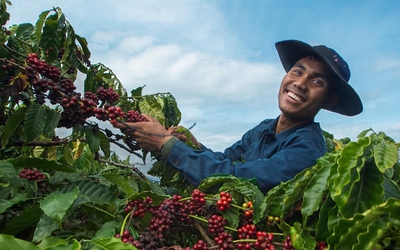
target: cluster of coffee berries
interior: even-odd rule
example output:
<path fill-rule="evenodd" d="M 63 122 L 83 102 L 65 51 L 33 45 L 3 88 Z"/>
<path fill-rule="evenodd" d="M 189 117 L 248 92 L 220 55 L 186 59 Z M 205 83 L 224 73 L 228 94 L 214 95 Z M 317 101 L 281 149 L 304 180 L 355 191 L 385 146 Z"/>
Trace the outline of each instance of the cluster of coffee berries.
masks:
<path fill-rule="evenodd" d="M 232 196 L 228 193 L 223 191 L 219 193 L 220 198 L 217 202 L 217 206 L 220 211 L 223 211 L 229 209 L 230 205 L 231 202 L 232 204 Z"/>
<path fill-rule="evenodd" d="M 323 250 L 327 248 L 327 243 L 323 241 L 317 241 L 316 244 L 315 250 Z"/>
<path fill-rule="evenodd" d="M 129 110 L 125 115 L 125 121 L 128 122 L 134 123 L 137 122 L 143 122 L 147 120 L 137 111 L 135 110 Z"/>
<path fill-rule="evenodd" d="M 209 249 L 206 242 L 203 240 L 198 240 L 193 246 L 193 250 L 207 250 Z M 187 248 L 189 250 L 192 248 L 189 248 L 191 247 Z"/>
<path fill-rule="evenodd" d="M 244 212 L 244 216 L 248 218 L 252 218 L 253 212 L 253 202 L 251 201 L 249 201 L 244 203 L 243 202 L 242 206 L 245 210 Z"/>
<path fill-rule="evenodd" d="M 280 223 L 280 218 L 276 216 L 268 216 L 267 219 L 267 225 L 269 226 L 273 226 L 279 223 Z"/>
<path fill-rule="evenodd" d="M 119 121 L 135 123 L 136 122 L 141 122 L 145 121 L 145 119 L 139 112 L 134 110 L 130 110 L 126 113 L 122 111 L 123 110 L 119 107 L 112 106 L 108 103 L 105 103 L 103 107 L 104 108 L 94 108 L 94 113 L 96 118 L 102 121 L 110 121 L 111 124 L 114 125 Z"/>
<path fill-rule="evenodd" d="M 35 53 L 31 53 L 33 54 L 28 54 L 27 57 L 26 61 L 28 66 L 26 69 L 28 69 L 30 73 L 35 73 L 35 75 L 40 74 L 43 78 L 47 78 L 52 80 L 56 82 L 60 80 L 61 74 L 60 70 L 57 67 L 50 65 L 49 66 L 45 60 L 39 60 L 38 55 Z"/>
<path fill-rule="evenodd" d="M 286 235 L 285 239 L 283 243 L 283 250 L 293 250 L 294 248 L 292 244 L 290 235 Z"/>
<path fill-rule="evenodd" d="M 107 89 L 103 87 L 101 87 L 97 90 L 96 95 L 99 99 L 100 100 L 104 102 L 113 103 L 119 99 L 119 95 L 112 89 Z"/>
<path fill-rule="evenodd" d="M 211 235 L 216 236 L 224 232 L 225 228 L 224 227 L 228 225 L 228 221 L 221 215 L 213 214 L 208 220 L 208 230 Z"/>
<path fill-rule="evenodd" d="M 117 121 L 117 119 L 121 119 L 123 118 L 125 114 L 124 113 L 120 107 L 111 106 L 109 103 L 105 103 L 103 107 L 104 108 L 95 108 L 94 112 L 97 119 L 104 121 L 105 121 L 109 120 L 111 124 L 115 124 Z"/>
<path fill-rule="evenodd" d="M 256 238 L 256 234 L 257 230 L 256 226 L 253 224 L 248 224 L 243 226 L 239 228 L 238 229 L 238 238 L 241 239 L 252 239 Z"/>
<path fill-rule="evenodd" d="M 274 245 L 272 244 L 274 239 L 274 235 L 272 233 L 268 233 L 260 231 L 257 231 L 256 236 L 257 236 L 257 240 L 254 244 L 255 248 L 258 249 L 263 250 L 267 249 L 271 250 L 275 249 Z"/>
<path fill-rule="evenodd" d="M 42 180 L 47 178 L 46 175 L 45 175 L 41 172 L 39 170 L 27 168 L 28 169 L 22 169 L 19 174 L 19 177 L 22 178 L 28 179 L 29 181 L 34 180 Z"/>
<path fill-rule="evenodd" d="M 12 83 L 15 74 L 14 69 L 20 69 L 21 73 L 26 76 L 26 82 L 29 82 L 38 104 L 44 104 L 47 98 L 52 105 L 62 105 L 61 118 L 58 127 L 64 127 L 69 128 L 84 124 L 88 118 L 95 116 L 102 121 L 110 121 L 114 126 L 118 121 L 129 122 L 141 122 L 146 120 L 137 110 L 129 110 L 126 114 L 118 107 L 110 105 L 119 100 L 119 96 L 114 89 L 103 86 L 99 87 L 95 93 L 85 92 L 83 96 L 77 92 L 73 80 L 66 78 L 61 75 L 60 69 L 55 66 L 49 64 L 44 60 L 39 59 L 38 54 L 32 53 L 27 55 L 25 62 L 25 66 L 20 66 L 16 64 L 14 59 L 4 59 L 1 68 L 10 74 L 5 76 L 8 79 L 2 79 L 3 82 Z M 86 61 L 82 53 L 77 51 L 78 55 L 82 60 Z M 63 51 L 60 51 L 60 56 L 62 56 Z M 8 92 L 15 93 L 13 92 L 8 90 Z"/>
<path fill-rule="evenodd" d="M 145 199 L 141 198 L 136 199 L 132 201 L 128 202 L 124 210 L 127 214 L 128 213 L 132 211 L 133 215 L 131 215 L 135 218 L 142 218 L 145 214 L 148 209 L 149 205 L 150 207 L 152 203 L 152 201 L 151 197 L 146 197 Z"/>
<path fill-rule="evenodd" d="M 219 249 L 224 250 L 228 250 L 235 249 L 235 246 L 233 242 L 233 238 L 232 235 L 226 232 L 223 232 L 214 238 L 214 242 L 219 246 Z"/>
<path fill-rule="evenodd" d="M 115 236 L 116 238 L 120 238 L 122 242 L 129 244 L 132 244 L 134 240 L 134 237 L 133 237 L 128 229 L 126 229 L 124 230 L 122 235 L 120 234 L 116 234 Z"/>

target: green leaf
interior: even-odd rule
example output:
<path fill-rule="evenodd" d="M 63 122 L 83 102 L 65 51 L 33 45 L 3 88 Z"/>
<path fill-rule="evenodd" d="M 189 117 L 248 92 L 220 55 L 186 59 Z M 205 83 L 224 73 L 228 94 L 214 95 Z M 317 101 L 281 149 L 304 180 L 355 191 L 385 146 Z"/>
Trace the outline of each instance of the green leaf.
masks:
<path fill-rule="evenodd" d="M 46 123 L 44 128 L 43 131 L 44 134 L 48 135 L 53 132 L 56 127 L 58 126 L 61 115 L 60 113 L 52 109 L 47 109 L 46 112 Z"/>
<path fill-rule="evenodd" d="M 303 225 L 307 225 L 306 224 L 308 217 L 314 214 L 314 212 L 318 210 L 323 200 L 322 200 L 325 192 L 327 188 L 327 180 L 329 176 L 331 171 L 331 167 L 335 164 L 334 162 L 328 163 L 330 162 L 325 162 L 317 161 L 317 164 L 321 164 L 321 168 L 317 170 L 310 180 L 308 184 L 304 190 L 303 197 L 303 201 L 301 211 L 303 218 Z"/>
<path fill-rule="evenodd" d="M 88 173 L 90 173 L 92 169 L 94 164 L 93 161 L 93 154 L 88 145 L 86 145 L 82 150 L 82 152 L 79 158 L 76 159 L 74 163 L 74 168 L 77 169 L 82 170 Z"/>
<path fill-rule="evenodd" d="M 98 136 L 100 139 L 100 147 L 103 152 L 105 157 L 108 158 L 109 158 L 111 153 L 110 150 L 110 142 L 104 132 L 98 131 Z"/>
<path fill-rule="evenodd" d="M 36 226 L 33 237 L 32 241 L 35 242 L 39 242 L 41 241 L 52 234 L 53 231 L 59 228 L 59 224 L 55 221 L 49 217 L 45 214 L 43 214 L 40 219 Z"/>
<path fill-rule="evenodd" d="M 38 50 L 39 44 L 41 40 L 42 35 L 42 31 L 45 20 L 47 16 L 50 12 L 52 10 L 48 10 L 44 11 L 40 14 L 38 19 L 35 25 L 35 29 L 33 34 L 32 35 L 31 40 L 32 38 L 32 45 L 33 49 L 37 54 Z"/>
<path fill-rule="evenodd" d="M 295 249 L 314 249 L 316 244 L 315 240 L 306 230 L 302 229 L 300 224 L 299 222 L 295 222 L 293 226 L 290 229 L 291 240 L 292 244 Z"/>
<path fill-rule="evenodd" d="M 392 198 L 400 199 L 400 189 L 397 183 L 394 181 L 388 178 L 384 178 L 384 181 L 382 185 L 384 189 L 384 192 L 385 200 Z"/>
<path fill-rule="evenodd" d="M 398 150 L 396 146 L 393 142 L 388 142 L 384 140 L 380 140 L 374 147 L 374 155 L 375 163 L 379 170 L 383 173 L 385 173 L 386 169 L 392 168 L 395 163 L 399 161 L 399 155 Z"/>
<path fill-rule="evenodd" d="M 226 220 L 227 218 L 228 223 L 230 227 L 237 228 L 239 224 L 240 221 L 239 218 L 240 213 L 238 209 L 236 208 L 230 207 L 229 209 L 222 211 L 221 212 L 221 213 Z"/>
<path fill-rule="evenodd" d="M 283 218 L 289 210 L 291 210 L 296 203 L 302 199 L 303 191 L 308 185 L 316 173 L 322 166 L 321 164 L 317 164 L 313 166 L 305 169 L 301 172 L 296 175 L 293 179 L 285 182 L 273 188 L 266 194 L 265 199 L 270 215 L 279 216 Z M 333 152 L 325 155 L 320 161 L 324 160 L 324 158 L 328 158 L 333 157 L 335 153 Z"/>
<path fill-rule="evenodd" d="M 164 103 L 163 108 L 164 106 L 164 110 L 163 110 L 165 117 L 165 127 L 167 127 L 174 126 L 179 124 L 181 120 L 181 113 L 179 109 L 176 101 L 174 97 L 170 94 L 167 95 L 163 97 Z"/>
<path fill-rule="evenodd" d="M 148 181 L 149 185 L 151 191 L 158 196 L 165 196 L 165 192 L 162 189 L 158 182 L 150 181 Z"/>
<path fill-rule="evenodd" d="M 161 98 L 155 95 L 149 95 L 139 98 L 139 103 L 140 111 L 151 116 L 157 120 L 162 124 L 165 126 L 165 117 L 163 111 L 163 107 L 164 106 L 160 105 L 159 98 Z"/>
<path fill-rule="evenodd" d="M 98 83 L 96 76 L 97 71 L 98 72 L 96 68 L 96 65 L 91 65 L 93 66 L 89 68 L 87 72 L 86 77 L 84 81 L 84 92 L 89 92 L 96 93 L 99 87 L 97 83 Z"/>
<path fill-rule="evenodd" d="M 235 183 L 238 184 L 240 183 L 240 180 L 236 177 L 232 175 L 226 174 L 214 174 L 216 175 L 212 175 L 203 180 L 197 188 L 198 189 L 204 192 L 217 185 L 223 184 L 229 182 Z"/>
<path fill-rule="evenodd" d="M 139 87 L 135 89 L 131 90 L 131 96 L 134 97 L 138 97 L 142 96 L 142 91 L 145 86 L 141 86 L 143 87 Z"/>
<path fill-rule="evenodd" d="M 33 206 L 35 207 L 27 208 L 20 213 L 20 215 L 13 217 L 11 221 L 6 225 L 7 226 L 0 231 L 3 233 L 8 234 L 15 235 L 35 224 L 39 221 L 40 217 L 43 213 L 39 206 Z"/>
<path fill-rule="evenodd" d="M 19 194 L 18 195 L 14 197 L 11 199 L 5 200 L 7 199 L 0 199 L 0 214 L 4 213 L 6 210 L 16 204 L 20 203 L 21 201 L 25 201 L 29 199 L 29 198 L 23 196 Z"/>
<path fill-rule="evenodd" d="M 41 249 L 46 250 L 79 250 L 83 249 L 80 243 L 75 240 L 77 239 L 72 239 L 72 244 L 69 244 L 69 242 L 65 240 L 58 237 L 46 237 L 48 238 L 44 238 L 42 242 L 38 245 Z"/>
<path fill-rule="evenodd" d="M 17 25 L 16 32 L 16 38 L 17 36 L 19 40 L 20 39 L 27 42 L 30 42 L 31 38 L 31 36 L 34 30 L 34 26 L 30 23 L 24 23 Z"/>
<path fill-rule="evenodd" d="M 25 250 L 41 250 L 41 248 L 30 242 L 19 239 L 11 235 L 0 234 L 0 245 L 2 250 L 14 250 L 18 249 Z"/>
<path fill-rule="evenodd" d="M 75 187 L 74 189 L 69 192 L 65 193 L 59 192 L 61 191 L 56 191 L 50 194 L 40 201 L 40 207 L 45 213 L 48 216 L 59 224 L 61 224 L 62 219 L 64 216 L 68 208 L 72 205 L 74 201 L 78 196 L 79 192 L 79 188 Z"/>
<path fill-rule="evenodd" d="M 17 173 L 13 165 L 10 163 L 9 162 L 0 160 L 0 178 L 8 178 L 8 179 L 12 178 L 17 177 L 18 174 Z"/>
<path fill-rule="evenodd" d="M 91 55 L 90 51 L 87 45 L 88 45 L 88 43 L 86 39 L 85 38 L 78 35 L 76 35 L 76 40 L 78 41 L 84 55 L 86 59 L 89 59 Z"/>
<path fill-rule="evenodd" d="M 363 131 L 360 133 L 359 134 L 357 137 L 357 138 L 361 138 L 367 136 L 368 133 L 374 130 L 370 129 L 372 128 L 368 129 L 367 129 Z"/>
<path fill-rule="evenodd" d="M 61 192 L 68 192 L 74 189 L 76 186 L 79 187 L 80 192 L 79 195 L 82 196 L 87 196 L 90 200 L 92 203 L 97 204 L 114 204 L 113 203 L 115 199 L 115 195 L 113 191 L 109 188 L 106 186 L 94 181 L 88 180 L 83 180 L 85 181 L 74 182 L 70 182 L 60 189 Z"/>
<path fill-rule="evenodd" d="M 45 126 L 46 124 L 46 109 L 43 105 L 35 104 L 29 108 L 26 114 L 24 128 L 24 133 L 26 138 L 26 142 L 30 142 L 34 140 L 42 134 Z"/>
<path fill-rule="evenodd" d="M 23 120 L 24 120 L 27 110 L 26 106 L 21 108 L 17 109 L 7 121 L 5 126 L 3 136 L 1 141 L 2 147 L 4 147 L 8 145 L 9 139 L 15 132 Z"/>
<path fill-rule="evenodd" d="M 85 65 L 82 61 L 78 56 L 76 52 L 78 51 L 78 49 L 75 42 L 76 36 L 72 26 L 68 25 L 67 28 L 67 32 L 68 36 L 66 40 L 66 44 L 65 47 L 68 47 L 68 54 L 68 58 L 74 67 L 75 67 L 81 72 L 85 74 L 86 74 L 88 69 L 87 69 Z M 67 49 L 66 51 L 63 53 L 67 52 Z"/>
<path fill-rule="evenodd" d="M 400 215 L 398 212 L 400 208 L 400 200 L 394 199 L 389 199 L 384 203 L 373 206 L 368 210 L 361 214 L 356 214 L 353 218 L 341 220 L 335 230 L 334 234 L 341 237 L 337 241 L 338 237 L 332 238 L 328 238 L 330 246 L 334 247 L 334 249 L 372 249 L 375 244 L 384 237 L 386 237 L 385 232 L 391 230 L 392 225 L 399 226 Z M 360 241 L 363 239 L 369 239 L 366 241 Z"/>
<path fill-rule="evenodd" d="M 63 184 L 61 183 L 68 182 L 74 182 L 86 180 L 88 179 L 80 173 L 72 173 L 58 172 L 60 171 L 56 172 L 50 177 L 49 182 L 54 185 Z"/>
<path fill-rule="evenodd" d="M 351 182 L 352 178 L 356 180 L 360 178 L 354 176 L 359 174 L 358 173 L 362 167 L 359 163 L 361 158 L 367 150 L 367 148 L 371 143 L 370 137 L 362 137 L 356 142 L 351 142 L 347 144 L 345 148 L 340 151 L 340 156 L 337 162 L 337 168 L 332 167 L 332 171 L 328 179 L 329 185 L 329 190 L 332 198 L 336 203 L 339 207 L 343 207 L 348 201 L 351 190 L 351 186 L 353 186 L 355 182 Z"/>
<path fill-rule="evenodd" d="M 94 240 L 95 240 L 103 238 L 110 238 L 115 236 L 115 232 L 116 228 L 120 226 L 122 222 L 118 221 L 109 221 L 102 225 L 102 226 L 96 233 L 96 235 L 91 239 Z"/>
<path fill-rule="evenodd" d="M 7 161 L 14 165 L 15 168 L 36 168 L 46 170 L 53 170 L 65 172 L 77 172 L 73 169 L 69 168 L 64 165 L 57 162 L 48 160 L 43 158 L 33 158 L 25 156 L 22 156 L 16 159 L 8 159 Z"/>
<path fill-rule="evenodd" d="M 46 53 L 46 59 L 47 63 L 52 64 L 58 57 L 61 48 L 60 47 L 62 44 L 63 38 L 65 34 L 65 17 L 60 8 L 54 8 L 56 13 L 50 16 L 45 20 L 45 24 L 43 28 L 42 36 L 40 42 L 40 46 Z"/>
<path fill-rule="evenodd" d="M 371 159 L 367 160 L 364 165 L 364 166 L 361 170 L 359 177 L 358 176 L 359 182 L 356 178 L 353 182 L 354 184 L 348 199 L 348 202 L 339 208 L 344 217 L 348 218 L 352 217 L 357 213 L 361 213 L 369 209 L 373 206 L 379 204 L 383 203 L 383 196 L 384 192 L 383 189 L 382 184 L 384 180 L 382 174 Z"/>
<path fill-rule="evenodd" d="M 114 250 L 137 250 L 137 248 L 130 244 L 123 243 L 121 240 L 114 237 L 109 237 L 111 238 L 102 238 L 94 240 L 89 240 L 85 241 L 91 243 L 94 247 L 90 249 Z"/>
<path fill-rule="evenodd" d="M 124 176 L 107 174 L 103 174 L 102 176 L 109 180 L 121 188 L 125 193 L 128 196 L 133 195 L 131 194 L 136 193 L 139 191 L 136 185 L 135 189 L 134 189 L 131 184 L 131 181 L 125 177 Z"/>
<path fill-rule="evenodd" d="M 331 216 L 333 211 L 337 212 L 337 208 L 335 205 L 334 201 L 328 195 L 325 200 L 322 204 L 320 210 L 319 209 L 318 219 L 317 223 L 315 227 L 315 239 L 321 241 L 327 239 L 330 235 L 331 234 L 331 230 L 329 230 L 329 226 L 328 224 L 332 225 L 334 223 Z M 335 219 L 336 219 L 340 218 L 336 216 Z"/>
<path fill-rule="evenodd" d="M 101 142 L 100 134 L 99 130 L 91 126 L 85 126 L 85 133 L 87 141 L 87 142 L 92 153 L 96 153 L 99 150 Z"/>
<path fill-rule="evenodd" d="M 74 162 L 72 151 L 69 146 L 69 144 L 64 144 L 62 152 L 63 152 L 63 156 L 65 161 L 69 166 L 73 166 Z"/>

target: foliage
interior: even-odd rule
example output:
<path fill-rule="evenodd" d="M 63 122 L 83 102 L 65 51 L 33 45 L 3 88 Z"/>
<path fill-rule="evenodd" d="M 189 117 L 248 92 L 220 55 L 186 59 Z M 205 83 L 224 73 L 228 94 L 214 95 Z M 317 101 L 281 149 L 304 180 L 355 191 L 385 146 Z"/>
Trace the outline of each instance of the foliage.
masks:
<path fill-rule="evenodd" d="M 211 250 L 219 247 L 210 228 L 213 224 L 210 220 L 215 215 L 226 224 L 217 228 L 229 233 L 219 240 L 241 249 L 247 244 L 255 249 L 263 240 L 267 249 L 290 249 L 290 244 L 296 249 L 323 249 L 325 245 L 331 249 L 399 249 L 400 170 L 399 145 L 383 132 L 377 133 L 370 129 L 361 132 L 356 142 L 348 138 L 338 139 L 325 131 L 325 137 L 329 152 L 319 159 L 315 165 L 298 174 L 294 179 L 280 184 L 265 194 L 260 191 L 255 180 L 238 178 L 230 175 L 216 175 L 208 177 L 195 189 L 171 166 L 154 156 L 155 164 L 147 174 L 143 174 L 132 162 L 131 157 L 146 158 L 147 152 L 142 151 L 133 139 L 116 133 L 108 121 L 112 122 L 110 105 L 121 109 L 125 115 L 131 110 L 151 114 L 166 127 L 179 124 L 181 116 L 175 99 L 171 93 L 142 94 L 144 85 L 128 92 L 111 69 L 103 64 L 90 62 L 91 53 L 86 39 L 77 35 L 59 7 L 41 12 L 35 25 L 26 23 L 4 27 L 8 19 L 7 6 L 11 4 L 8 0 L 0 0 L 0 20 L 3 27 L 0 31 L 0 147 L 0 249 L 142 249 L 137 245 L 123 243 L 130 237 L 150 245 L 157 241 L 158 246 L 151 249 L 194 249 L 196 244 L 207 244 Z M 89 105 L 84 101 L 94 101 L 99 88 L 112 90 L 118 98 Z M 132 156 L 122 159 L 112 150 L 112 145 Z M 85 80 L 78 86 L 77 74 L 82 74 Z M 160 224 L 163 218 L 170 218 L 170 224 Z M 96 108 L 108 116 L 96 116 Z M 34 71 L 30 69 L 32 65 L 39 65 Z M 84 94 L 80 94 L 76 89 L 82 89 Z M 159 177 L 156 182 L 150 176 Z M 158 222 L 159 228 L 151 227 Z"/>

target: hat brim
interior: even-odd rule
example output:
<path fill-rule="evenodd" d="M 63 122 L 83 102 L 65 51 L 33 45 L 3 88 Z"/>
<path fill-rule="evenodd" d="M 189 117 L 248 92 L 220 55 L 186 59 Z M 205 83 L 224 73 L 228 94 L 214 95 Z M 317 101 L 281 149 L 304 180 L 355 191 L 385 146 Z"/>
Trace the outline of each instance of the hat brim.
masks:
<path fill-rule="evenodd" d="M 328 60 L 310 45 L 306 43 L 296 40 L 286 40 L 275 43 L 275 45 L 282 64 L 286 72 L 287 72 L 301 59 L 308 56 L 316 56 L 322 59 L 331 71 L 333 74 L 333 78 L 334 88 L 339 97 L 338 103 L 326 110 L 349 116 L 353 116 L 358 114 L 363 111 L 363 106 L 360 98 L 354 89 L 349 85 L 347 81 L 342 78 L 336 71 L 333 66 L 331 61 Z"/>

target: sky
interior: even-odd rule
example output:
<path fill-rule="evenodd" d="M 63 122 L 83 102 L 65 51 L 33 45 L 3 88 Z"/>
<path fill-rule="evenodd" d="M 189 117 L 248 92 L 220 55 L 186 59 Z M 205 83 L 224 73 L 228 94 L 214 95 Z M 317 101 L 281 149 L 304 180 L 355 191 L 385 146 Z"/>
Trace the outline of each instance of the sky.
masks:
<path fill-rule="evenodd" d="M 336 50 L 349 64 L 351 72 L 350 85 L 358 92 L 365 110 L 359 115 L 350 117 L 323 110 L 315 118 L 322 128 L 338 139 L 346 137 L 356 140 L 359 133 L 366 129 L 384 132 L 398 142 L 400 141 L 400 31 L 400 1 L 394 0 L 381 1 L 313 0 L 303 1 L 277 0 L 146 0 L 104 0 L 100 1 L 86 0 L 11 0 L 12 6 L 7 6 L 11 17 L 6 26 L 23 23 L 35 23 L 41 12 L 57 6 L 61 9 L 77 34 L 87 39 L 89 48 L 92 52 L 91 63 L 100 62 L 113 70 L 128 91 L 145 85 L 144 94 L 170 92 L 176 99 L 182 115 L 181 125 L 188 127 L 196 123 L 191 131 L 199 141 L 215 151 L 222 151 L 241 138 L 244 133 L 267 118 L 276 118 L 280 113 L 277 99 L 280 82 L 285 73 L 275 49 L 275 42 L 288 39 L 300 40 L 313 45 L 323 44 Z"/>

